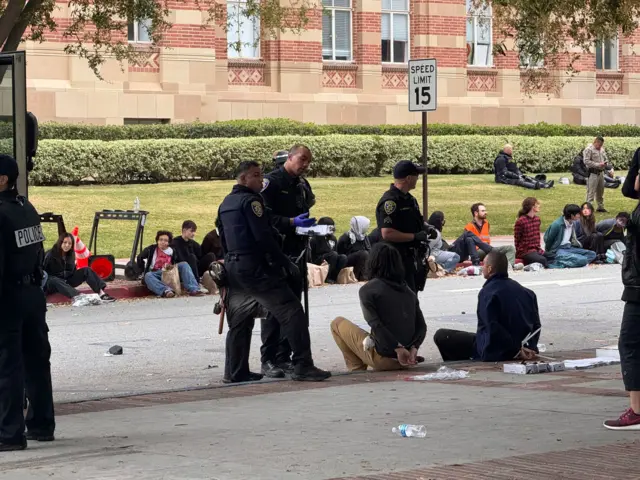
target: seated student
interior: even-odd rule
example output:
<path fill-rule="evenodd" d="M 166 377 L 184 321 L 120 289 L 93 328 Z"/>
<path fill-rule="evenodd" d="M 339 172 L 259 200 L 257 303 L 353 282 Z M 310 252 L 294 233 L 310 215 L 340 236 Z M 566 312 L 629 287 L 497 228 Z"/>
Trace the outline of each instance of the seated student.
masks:
<path fill-rule="evenodd" d="M 598 231 L 596 227 L 595 215 L 593 205 L 589 202 L 584 202 L 581 207 L 581 214 L 579 220 L 574 223 L 576 237 L 584 249 L 592 251 L 596 254 L 596 262 L 604 262 L 606 259 L 604 243 L 604 234 Z"/>
<path fill-rule="evenodd" d="M 442 228 L 445 222 L 444 215 L 441 211 L 435 211 L 429 218 L 428 224 L 433 226 L 436 230 L 436 238 L 427 240 L 429 241 L 430 254 L 434 262 L 439 265 L 448 273 L 452 273 L 460 261 L 460 257 L 455 251 L 449 251 L 449 246 L 442 237 Z"/>
<path fill-rule="evenodd" d="M 73 236 L 68 233 L 62 233 L 52 248 L 45 255 L 43 267 L 48 277 L 45 286 L 47 294 L 59 293 L 69 298 L 73 298 L 81 294 L 74 288 L 86 282 L 94 293 L 99 294 L 102 302 L 112 302 L 116 300 L 105 292 L 106 284 L 94 271 L 87 267 L 78 269 L 76 267 L 75 252 L 75 241 Z"/>
<path fill-rule="evenodd" d="M 514 228 L 514 240 L 516 251 L 516 257 L 522 259 L 524 265 L 528 265 L 534 263 L 540 263 L 547 269 L 548 262 L 541 247 L 541 238 L 540 231 L 541 221 L 538 215 L 540 208 L 540 203 L 535 197 L 528 197 L 523 200 L 521 209 L 518 214 L 518 218 L 515 223 Z"/>
<path fill-rule="evenodd" d="M 529 189 L 552 188 L 555 181 L 548 182 L 544 181 L 547 177 L 543 175 L 539 175 L 534 178 L 524 175 L 512 160 L 513 147 L 507 143 L 494 161 L 494 168 L 495 182 L 504 184 L 520 186 Z"/>
<path fill-rule="evenodd" d="M 185 220 L 182 225 L 182 232 L 180 237 L 174 238 L 171 244 L 172 249 L 175 251 L 176 257 L 178 263 L 185 262 L 190 266 L 196 279 L 200 279 L 210 266 L 216 259 L 215 255 L 211 253 L 203 254 L 200 245 L 194 239 L 197 229 L 197 225 L 192 220 Z"/>
<path fill-rule="evenodd" d="M 311 262 L 317 265 L 321 265 L 324 260 L 329 264 L 329 269 L 326 282 L 330 284 L 336 283 L 340 271 L 347 266 L 347 259 L 346 255 L 340 255 L 335 250 L 337 241 L 334 235 L 328 235 L 323 237 L 317 236 L 313 236 L 310 241 L 311 255 Z M 329 217 L 321 217 L 316 224 L 320 225 L 335 225 L 334 221 Z"/>
<path fill-rule="evenodd" d="M 350 230 L 342 235 L 338 240 L 337 245 L 337 250 L 338 254 L 347 256 L 347 265 L 354 265 L 354 276 L 360 281 L 366 280 L 366 263 L 371 247 L 367 232 L 371 221 L 367 217 L 361 216 L 353 216 L 350 222 Z"/>
<path fill-rule="evenodd" d="M 556 220 L 549 226 L 544 235 L 545 249 L 545 255 L 549 261 L 548 268 L 576 268 L 583 267 L 595 260 L 596 256 L 595 252 L 583 249 L 576 237 L 574 226 L 579 221 L 581 209 L 578 205 L 568 204 L 563 208 L 563 215 Z"/>
<path fill-rule="evenodd" d="M 578 185 L 587 185 L 588 179 L 590 174 L 584 162 L 584 152 L 580 151 L 576 156 L 570 169 L 572 174 L 574 183 Z M 605 188 L 618 188 L 621 184 L 620 177 L 616 177 L 613 165 L 607 164 L 604 171 L 604 178 Z"/>
<path fill-rule="evenodd" d="M 474 265 L 480 265 L 480 258 L 478 252 L 481 251 L 488 254 L 492 249 L 491 245 L 485 243 L 477 236 L 469 231 L 465 230 L 462 235 L 455 240 L 450 245 L 442 238 L 442 244 L 443 248 L 450 252 L 457 254 L 460 262 L 470 259 Z M 446 222 L 443 212 L 435 211 L 429 218 L 428 223 L 433 226 L 436 230 L 442 234 L 443 228 Z"/>
<path fill-rule="evenodd" d="M 368 260 L 369 282 L 358 291 L 364 318 L 371 328 L 371 335 L 367 332 L 343 317 L 337 317 L 331 324 L 331 332 L 336 343 L 343 354 L 348 371 L 366 370 L 370 367 L 375 370 L 395 370 L 416 364 L 421 360 L 417 353 L 425 338 L 427 329 L 417 296 L 409 289 L 404 281 L 404 271 L 403 260 L 396 248 L 385 242 L 380 242 L 373 247 Z M 369 335 L 374 343 L 374 347 L 365 349 L 363 343 Z"/>
<path fill-rule="evenodd" d="M 212 254 L 215 258 L 216 262 L 224 259 L 224 255 L 221 240 L 216 227 L 205 236 L 201 245 L 201 251 L 203 256 L 205 255 Z"/>
<path fill-rule="evenodd" d="M 541 327 L 537 298 L 534 292 L 522 286 L 517 282 L 508 278 L 508 260 L 504 254 L 494 250 L 488 254 L 484 261 L 483 275 L 486 281 L 478 296 L 477 315 L 478 320 L 476 333 L 444 329 L 439 329 L 434 336 L 434 341 L 444 361 L 478 360 L 488 362 L 508 361 L 515 358 L 532 359 L 538 352 L 537 344 L 540 333 L 535 333 L 523 348 L 522 341 Z"/>
<path fill-rule="evenodd" d="M 600 221 L 596 226 L 597 231 L 603 234 L 604 246 L 605 251 L 609 249 L 615 242 L 625 242 L 626 229 L 631 216 L 626 212 L 619 212 L 615 218 Z"/>
<path fill-rule="evenodd" d="M 490 231 L 490 226 L 487 218 L 488 214 L 485 205 L 481 203 L 476 203 L 471 206 L 471 211 L 473 219 L 465 226 L 465 230 L 469 231 L 479 238 L 483 242 L 489 245 L 491 244 Z M 515 252 L 515 247 L 512 245 L 506 245 L 504 246 L 495 247 L 492 249 L 504 253 L 508 258 L 510 266 L 514 266 L 516 257 Z M 478 254 L 481 261 L 487 253 L 485 250 L 479 249 Z"/>
<path fill-rule="evenodd" d="M 177 258 L 173 249 L 169 246 L 172 240 L 171 232 L 159 230 L 156 235 L 156 243 L 145 248 L 137 257 L 137 265 L 140 270 L 144 272 L 143 282 L 147 288 L 160 297 L 173 298 L 176 294 L 171 288 L 162 282 L 162 274 L 163 268 L 167 265 L 176 265 L 178 269 L 180 280 L 188 292 L 190 296 L 203 296 L 198 283 L 189 264 L 185 262 L 177 262 Z"/>

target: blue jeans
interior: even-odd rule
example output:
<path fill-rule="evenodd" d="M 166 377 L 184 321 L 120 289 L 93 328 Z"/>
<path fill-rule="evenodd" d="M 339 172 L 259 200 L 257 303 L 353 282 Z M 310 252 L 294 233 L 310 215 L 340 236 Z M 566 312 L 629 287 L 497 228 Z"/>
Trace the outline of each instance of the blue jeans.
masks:
<path fill-rule="evenodd" d="M 448 251 L 440 251 L 435 257 L 435 262 L 443 267 L 443 268 L 448 274 L 455 269 L 457 265 L 460 261 L 460 257 L 457 253 Z"/>
<path fill-rule="evenodd" d="M 166 292 L 171 290 L 167 285 L 162 282 L 162 270 L 161 270 L 147 272 L 144 277 L 144 282 L 149 289 L 158 296 L 162 296 Z M 177 265 L 179 273 L 180 281 L 188 292 L 191 293 L 199 291 L 199 285 L 188 263 L 182 262 Z"/>
<path fill-rule="evenodd" d="M 592 251 L 574 247 L 569 245 L 562 245 L 558 250 L 555 257 L 549 264 L 549 268 L 555 269 L 564 268 L 578 268 L 583 267 L 594 261 L 596 257 L 596 253 Z"/>

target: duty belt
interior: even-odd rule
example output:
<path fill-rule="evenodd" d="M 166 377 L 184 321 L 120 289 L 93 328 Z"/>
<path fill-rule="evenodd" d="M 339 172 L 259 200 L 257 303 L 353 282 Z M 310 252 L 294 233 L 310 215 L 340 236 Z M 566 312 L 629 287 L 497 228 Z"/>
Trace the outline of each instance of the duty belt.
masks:
<path fill-rule="evenodd" d="M 26 275 L 22 277 L 17 278 L 14 282 L 10 282 L 19 285 L 37 285 L 40 283 L 37 279 L 35 274 L 29 274 L 31 275 Z"/>
<path fill-rule="evenodd" d="M 589 168 L 588 170 L 589 174 L 594 174 L 598 175 L 604 171 L 600 169 Z"/>

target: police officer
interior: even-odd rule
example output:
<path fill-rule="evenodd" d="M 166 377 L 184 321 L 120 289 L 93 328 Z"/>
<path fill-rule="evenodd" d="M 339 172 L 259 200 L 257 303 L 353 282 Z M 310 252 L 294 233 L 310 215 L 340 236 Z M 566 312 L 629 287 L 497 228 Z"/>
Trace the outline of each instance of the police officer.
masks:
<path fill-rule="evenodd" d="M 54 440 L 55 421 L 50 368 L 50 347 L 46 322 L 46 299 L 41 287 L 43 276 L 42 265 L 44 253 L 43 244 L 45 240 L 40 223 L 40 217 L 32 205 L 23 197 L 19 196 L 16 187 L 18 168 L 16 161 L 10 156 L 0 154 L 0 303 L 2 311 L 0 325 L 0 451 L 21 450 L 26 448 L 27 440 L 46 441 Z M 26 437 L 23 410 L 25 386 L 29 404 L 26 419 Z"/>
<path fill-rule="evenodd" d="M 263 185 L 261 168 L 257 162 L 245 161 L 239 165 L 236 175 L 237 183 L 219 207 L 218 215 L 225 256 L 225 268 L 227 272 L 230 293 L 254 300 L 271 313 L 279 323 L 283 333 L 293 351 L 292 359 L 293 367 L 292 379 L 302 381 L 323 381 L 332 375 L 315 367 L 312 358 L 308 325 L 300 300 L 287 283 L 287 277 L 299 275 L 298 269 L 282 251 L 275 238 L 268 212 L 259 193 Z M 238 328 L 236 347 L 243 349 L 243 356 L 247 357 L 251 331 L 245 319 L 243 327 Z M 230 327 L 236 323 L 235 319 L 229 319 Z"/>
<path fill-rule="evenodd" d="M 405 280 L 409 288 L 417 292 L 416 282 L 420 267 L 419 249 L 420 243 L 426 243 L 428 236 L 427 229 L 430 233 L 434 227 L 425 225 L 417 201 L 409 192 L 415 188 L 420 174 L 425 173 L 425 168 L 407 160 L 397 162 L 393 169 L 394 181 L 389 190 L 384 193 L 376 207 L 376 221 L 383 240 L 394 245 L 401 253 L 405 270 Z"/>
<path fill-rule="evenodd" d="M 315 219 L 308 219 L 310 209 L 315 203 L 315 197 L 308 182 L 302 176 L 307 170 L 312 159 L 311 151 L 305 145 L 295 145 L 288 153 L 283 164 L 266 176 L 261 193 L 273 225 L 283 237 L 282 251 L 293 260 L 298 259 L 306 246 L 306 238 L 296 235 L 295 228 L 299 226 L 308 227 L 315 223 Z M 281 378 L 292 371 L 290 359 L 291 349 L 286 339 L 281 335 L 279 322 L 269 313 L 261 322 L 261 330 L 262 344 L 261 351 L 262 373 L 270 378 Z M 300 299 L 304 280 L 300 278 L 300 282 L 296 284 L 288 283 Z M 281 151 L 274 156 L 274 162 L 281 162 L 284 156 Z M 307 260 L 301 259 L 301 263 Z"/>

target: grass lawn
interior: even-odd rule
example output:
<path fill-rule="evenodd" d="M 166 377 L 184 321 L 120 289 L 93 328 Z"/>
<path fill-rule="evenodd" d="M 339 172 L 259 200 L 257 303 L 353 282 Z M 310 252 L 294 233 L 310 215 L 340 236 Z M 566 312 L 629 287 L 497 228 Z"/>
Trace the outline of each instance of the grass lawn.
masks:
<path fill-rule="evenodd" d="M 140 198 L 141 208 L 150 212 L 145 230 L 145 245 L 152 243 L 157 230 L 161 228 L 179 234 L 182 220 L 193 219 L 199 227 L 196 239 L 200 241 L 213 226 L 219 204 L 229 192 L 234 181 L 212 181 L 140 185 L 64 187 L 30 187 L 30 198 L 39 212 L 52 212 L 64 215 L 66 227 L 70 230 L 77 225 L 80 229 L 80 236 L 88 246 L 94 212 L 104 209 L 132 209 L 135 196 Z M 543 230 L 559 216 L 566 203 L 583 203 L 586 193 L 586 186 L 557 184 L 558 174 L 550 174 L 549 179 L 556 179 L 556 187 L 552 189 L 535 191 L 509 186 L 494 184 L 493 175 L 432 175 L 429 180 L 429 213 L 438 210 L 444 211 L 447 222 L 444 231 L 446 238 L 456 238 L 470 218 L 469 208 L 472 203 L 481 201 L 486 205 L 493 235 L 512 234 L 515 219 L 523 198 L 530 195 L 536 196 L 542 203 L 541 215 Z M 347 230 L 350 218 L 355 215 L 366 215 L 375 227 L 375 207 L 379 198 L 391 182 L 391 178 L 311 178 L 310 182 L 317 198 L 316 206 L 311 210 L 314 217 L 329 216 L 335 220 L 339 234 Z M 119 221 L 101 222 L 97 253 L 110 253 L 121 259 L 129 256 L 135 229 L 135 222 Z M 620 189 L 605 189 L 605 202 L 610 214 L 599 214 L 598 219 L 612 217 L 619 211 L 631 211 L 636 203 L 621 196 Z M 47 249 L 52 245 L 57 235 L 53 225 L 46 225 Z M 422 185 L 420 181 L 414 193 L 421 205 Z"/>

